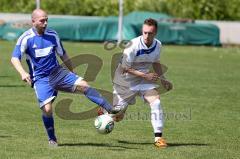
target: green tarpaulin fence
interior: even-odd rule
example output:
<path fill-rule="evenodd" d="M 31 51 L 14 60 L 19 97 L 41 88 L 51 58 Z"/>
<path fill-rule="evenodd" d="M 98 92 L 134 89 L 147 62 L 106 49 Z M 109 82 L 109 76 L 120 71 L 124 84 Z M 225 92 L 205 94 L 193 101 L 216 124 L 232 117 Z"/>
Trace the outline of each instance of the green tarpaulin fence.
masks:
<path fill-rule="evenodd" d="M 183 44 L 206 45 L 220 45 L 219 35 L 220 33 L 218 27 L 212 24 L 208 23 L 202 23 L 174 22 L 170 20 L 174 18 L 165 14 L 146 12 L 133 12 L 124 17 L 123 36 L 123 40 L 129 40 L 137 36 L 141 35 L 141 27 L 144 19 L 151 17 L 157 20 L 159 25 L 158 30 L 157 38 L 163 43 L 176 44 Z M 118 17 L 82 17 L 66 18 L 49 18 L 48 26 L 52 28 L 58 32 L 61 39 L 65 40 L 78 41 L 100 41 L 115 40 L 117 39 L 118 23 Z M 10 23 L 7 23 L 3 25 L 0 25 L 0 38 L 8 40 L 14 40 L 18 38 L 24 31 L 30 27 L 30 24 L 26 22 L 14 22 Z"/>

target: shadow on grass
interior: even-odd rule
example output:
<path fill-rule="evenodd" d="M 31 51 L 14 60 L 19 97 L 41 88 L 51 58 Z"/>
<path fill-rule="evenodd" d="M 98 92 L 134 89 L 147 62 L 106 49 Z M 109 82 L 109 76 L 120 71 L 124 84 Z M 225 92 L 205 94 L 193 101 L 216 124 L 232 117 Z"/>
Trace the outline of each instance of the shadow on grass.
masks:
<path fill-rule="evenodd" d="M 168 143 L 168 146 L 171 147 L 185 146 L 210 146 L 210 144 L 194 143 Z"/>
<path fill-rule="evenodd" d="M 111 150 L 120 150 L 119 148 L 121 148 L 121 150 L 123 149 L 139 149 L 137 148 L 130 147 L 120 146 L 115 145 L 100 143 L 63 143 L 58 145 L 62 147 L 65 146 L 81 146 L 79 147 L 86 146 L 100 147 L 104 147 L 115 148 L 113 149 Z M 115 149 L 116 148 L 117 148 L 119 149 Z"/>
<path fill-rule="evenodd" d="M 12 76 L 3 75 L 0 75 L 0 78 L 8 78 Z"/>
<path fill-rule="evenodd" d="M 12 136 L 4 135 L 0 135 L 0 138 L 10 138 Z"/>
<path fill-rule="evenodd" d="M 26 87 L 26 85 L 0 85 L 0 87 L 6 88 L 19 87 Z"/>
<path fill-rule="evenodd" d="M 119 144 L 120 143 L 125 144 L 130 144 L 143 145 L 153 145 L 153 143 L 147 142 L 134 142 L 121 140 L 117 140 Z"/>
<path fill-rule="evenodd" d="M 168 145 L 168 147 L 172 147 L 185 146 L 209 146 L 210 144 L 195 143 L 167 143 Z M 125 144 L 130 144 L 135 145 L 133 144 L 138 145 L 153 145 L 153 143 L 151 142 L 134 142 L 121 140 L 117 140 L 119 144 L 120 143 Z"/>

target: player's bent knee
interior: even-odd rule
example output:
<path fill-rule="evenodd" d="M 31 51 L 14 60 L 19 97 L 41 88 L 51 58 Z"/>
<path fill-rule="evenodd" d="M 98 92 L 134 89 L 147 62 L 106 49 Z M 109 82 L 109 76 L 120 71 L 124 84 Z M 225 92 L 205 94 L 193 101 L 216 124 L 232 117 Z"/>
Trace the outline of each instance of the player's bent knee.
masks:
<path fill-rule="evenodd" d="M 150 104 L 150 105 L 152 108 L 159 109 L 160 105 L 160 99 L 157 99 L 153 100 Z"/>
<path fill-rule="evenodd" d="M 53 114 L 51 106 L 46 105 L 42 107 L 43 114 L 47 116 L 52 116 L 52 112 Z"/>
<path fill-rule="evenodd" d="M 151 90 L 150 90 L 145 93 L 144 98 L 149 104 L 150 104 L 156 100 L 159 100 L 160 98 L 159 94 L 158 93 L 155 89 Z"/>
<path fill-rule="evenodd" d="M 90 87 L 86 81 L 82 80 L 80 81 L 75 85 L 77 85 L 76 89 L 81 92 L 83 92 L 81 93 L 85 92 L 88 87 Z"/>
<path fill-rule="evenodd" d="M 78 82 L 77 85 L 78 86 L 85 87 L 89 87 L 88 83 L 84 80 L 82 80 Z"/>
<path fill-rule="evenodd" d="M 155 96 L 150 99 L 148 99 L 148 101 L 150 104 L 150 106 L 152 102 L 153 103 L 159 101 L 160 103 L 160 99 L 159 96 Z"/>

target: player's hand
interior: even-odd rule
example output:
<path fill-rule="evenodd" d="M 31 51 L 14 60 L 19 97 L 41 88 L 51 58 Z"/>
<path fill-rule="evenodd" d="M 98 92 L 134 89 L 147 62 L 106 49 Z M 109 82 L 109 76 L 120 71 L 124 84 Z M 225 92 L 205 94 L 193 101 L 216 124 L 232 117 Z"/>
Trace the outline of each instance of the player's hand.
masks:
<path fill-rule="evenodd" d="M 22 81 L 27 82 L 30 86 L 32 83 L 32 81 L 30 77 L 29 73 L 25 72 L 21 74 Z"/>
<path fill-rule="evenodd" d="M 165 79 L 161 79 L 161 82 L 164 88 L 168 91 L 172 89 L 173 87 L 172 83 L 168 81 Z"/>
<path fill-rule="evenodd" d="M 145 73 L 144 79 L 148 80 L 149 81 L 157 81 L 159 78 L 158 74 L 154 73 L 147 73 L 146 75 Z"/>

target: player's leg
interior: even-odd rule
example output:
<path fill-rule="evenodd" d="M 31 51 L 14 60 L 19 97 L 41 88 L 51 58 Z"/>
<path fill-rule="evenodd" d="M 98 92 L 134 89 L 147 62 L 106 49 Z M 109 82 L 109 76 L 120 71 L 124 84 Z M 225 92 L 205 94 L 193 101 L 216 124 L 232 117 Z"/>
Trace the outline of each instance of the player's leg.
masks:
<path fill-rule="evenodd" d="M 103 97 L 100 94 L 97 90 L 93 88 L 84 80 L 80 80 L 80 81 L 75 82 L 76 87 L 75 92 L 79 92 L 84 94 L 89 100 L 93 102 L 107 110 L 109 112 L 111 112 L 112 108 L 111 104 Z"/>
<path fill-rule="evenodd" d="M 34 87 L 35 91 L 39 104 L 40 107 L 42 111 L 42 120 L 44 124 L 48 136 L 49 144 L 49 145 L 53 146 L 57 146 L 57 139 L 55 135 L 54 122 L 53 116 L 52 103 L 55 98 L 57 95 L 57 93 L 49 84 L 48 78 L 43 78 L 38 80 L 34 83 Z"/>
<path fill-rule="evenodd" d="M 53 146 L 57 146 L 57 139 L 55 135 L 54 121 L 53 114 L 52 102 L 50 102 L 46 104 L 42 107 L 42 118 L 46 131 L 48 135 L 49 141 L 49 145 Z"/>
<path fill-rule="evenodd" d="M 167 146 L 166 141 L 162 138 L 163 124 L 164 121 L 163 112 L 161 105 L 160 98 L 158 92 L 154 89 L 149 90 L 145 91 L 144 95 L 144 99 L 148 102 L 151 108 L 151 122 L 153 127 L 155 139 L 155 146 L 160 147 L 165 147 Z"/>
<path fill-rule="evenodd" d="M 113 86 L 113 107 L 120 107 L 117 109 L 122 109 L 122 111 L 121 111 L 114 116 L 113 119 L 117 122 L 123 120 L 125 113 L 128 107 L 128 105 L 132 105 L 135 104 L 136 100 L 135 98 L 138 92 L 130 90 L 129 87 L 119 86 L 121 85 L 115 84 Z"/>
<path fill-rule="evenodd" d="M 54 72 L 58 72 L 56 73 L 51 73 L 50 80 L 52 84 L 52 85 L 55 89 L 67 92 L 83 93 L 89 100 L 93 102 L 107 110 L 109 112 L 114 114 L 120 111 L 115 108 L 113 108 L 109 102 L 103 97 L 100 94 L 97 90 L 93 88 L 82 78 L 71 72 L 62 67 L 60 67 Z"/>
<path fill-rule="evenodd" d="M 122 111 L 113 116 L 112 117 L 114 121 L 118 122 L 123 120 L 124 119 L 125 113 L 128 107 L 128 103 L 126 102 L 122 102 L 120 97 L 118 96 L 120 95 L 113 94 L 113 107 L 117 107 L 122 108 Z"/>

